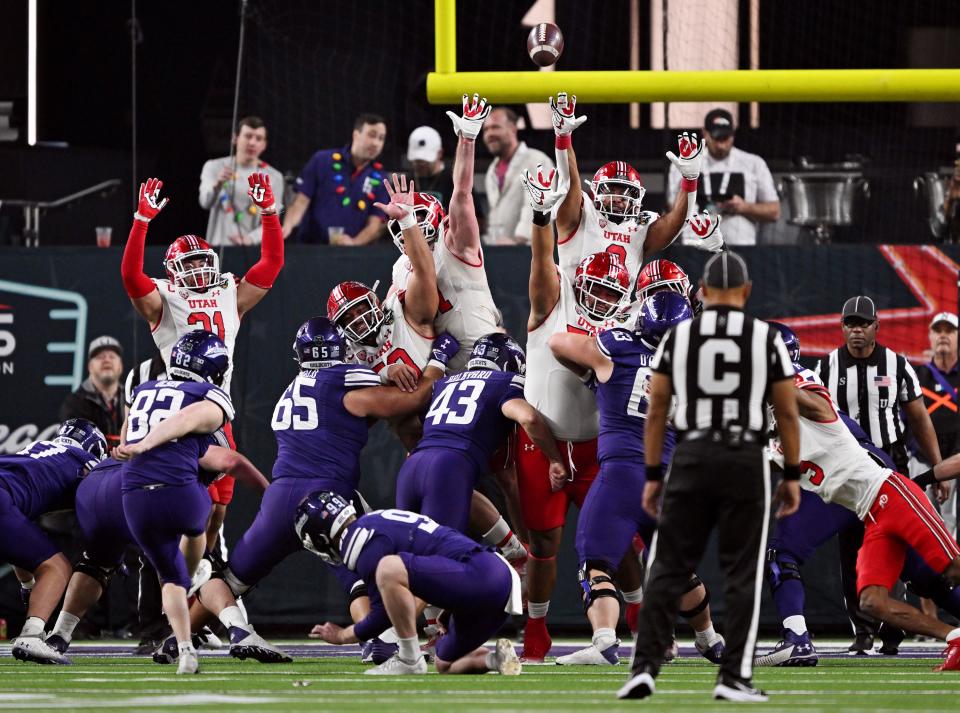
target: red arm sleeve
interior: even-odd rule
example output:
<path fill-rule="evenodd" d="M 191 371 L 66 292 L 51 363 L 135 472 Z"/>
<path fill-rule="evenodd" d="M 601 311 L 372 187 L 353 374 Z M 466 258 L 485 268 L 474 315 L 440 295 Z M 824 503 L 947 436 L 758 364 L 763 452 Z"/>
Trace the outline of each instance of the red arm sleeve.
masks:
<path fill-rule="evenodd" d="M 284 260 L 284 243 L 281 225 L 277 214 L 265 214 L 262 220 L 262 233 L 261 256 L 258 262 L 251 267 L 245 275 L 244 279 L 251 284 L 261 289 L 270 289 L 283 266 Z"/>
<path fill-rule="evenodd" d="M 134 220 L 124 251 L 121 266 L 121 275 L 124 287 L 129 297 L 134 300 L 139 299 L 151 293 L 156 287 L 155 283 L 143 272 L 144 250 L 148 224 L 144 221 Z"/>

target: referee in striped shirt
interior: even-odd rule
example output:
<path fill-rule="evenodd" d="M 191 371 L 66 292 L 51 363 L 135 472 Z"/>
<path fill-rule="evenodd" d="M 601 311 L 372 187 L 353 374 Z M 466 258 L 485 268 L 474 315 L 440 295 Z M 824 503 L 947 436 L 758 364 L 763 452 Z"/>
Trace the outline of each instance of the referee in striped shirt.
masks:
<path fill-rule="evenodd" d="M 901 473 L 908 475 L 907 424 L 926 460 L 933 466 L 941 461 L 937 437 L 922 398 L 920 384 L 915 371 L 903 356 L 876 342 L 879 323 L 874 302 L 869 296 L 856 296 L 847 300 L 842 309 L 841 325 L 845 344 L 832 352 L 818 365 L 818 373 L 841 409 L 858 422 L 874 443 L 889 455 Z M 847 612 L 854 629 L 855 639 L 849 648 L 851 654 L 870 654 L 877 634 L 882 640 L 879 653 L 895 655 L 904 636 L 902 631 L 880 623 L 864 615 L 859 608 L 859 596 L 856 590 L 856 561 L 863 535 L 862 528 L 848 528 L 840 533 L 839 544 L 842 585 Z M 902 598 L 903 588 L 899 584 L 893 595 Z M 901 409 L 907 420 L 906 426 L 901 416 Z"/>
<path fill-rule="evenodd" d="M 719 558 L 725 574 L 726 647 L 713 697 L 736 701 L 764 701 L 767 697 L 751 685 L 771 496 L 769 465 L 763 453 L 767 429 L 767 402 L 772 402 L 784 450 L 784 478 L 776 492 L 782 503 L 778 518 L 794 512 L 800 504 L 799 427 L 794 391 L 795 371 L 778 330 L 742 312 L 751 289 L 744 260 L 729 250 L 709 259 L 701 283 L 706 308 L 698 318 L 679 324 L 662 341 L 650 365 L 652 373 L 645 431 L 646 482 L 642 507 L 656 518 L 661 492 L 664 498 L 658 528 L 651 545 L 630 679 L 618 692 L 619 698 L 644 698 L 655 692 L 655 680 L 673 635 L 680 595 L 701 560 L 713 529 L 718 530 Z M 665 485 L 660 463 L 667 416 L 672 396 L 676 396 L 675 424 L 678 441 Z"/>

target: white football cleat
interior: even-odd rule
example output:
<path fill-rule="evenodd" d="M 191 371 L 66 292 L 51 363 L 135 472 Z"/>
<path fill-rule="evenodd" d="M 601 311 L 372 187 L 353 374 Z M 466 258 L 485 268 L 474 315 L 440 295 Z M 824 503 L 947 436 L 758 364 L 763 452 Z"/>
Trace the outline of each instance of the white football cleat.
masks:
<path fill-rule="evenodd" d="M 593 644 L 587 647 L 567 655 L 555 658 L 556 665 L 599 665 L 604 666 L 617 665 L 619 662 L 618 649 L 621 641 L 617 640 L 603 651 L 601 651 Z"/>
<path fill-rule="evenodd" d="M 427 674 L 427 663 L 422 655 L 413 664 L 402 661 L 399 656 L 395 655 L 383 663 L 365 671 L 364 674 L 369 675 L 402 675 Z"/>
<path fill-rule="evenodd" d="M 180 652 L 178 662 L 177 675 L 195 674 L 199 674 L 199 662 L 196 650 L 191 648 Z"/>
<path fill-rule="evenodd" d="M 506 638 L 499 638 L 496 644 L 495 654 L 494 654 L 498 672 L 502 675 L 511 676 L 519 675 L 522 670 L 522 665 L 511 641 Z"/>
<path fill-rule="evenodd" d="M 34 662 L 40 664 L 51 664 L 68 665 L 72 663 L 69 659 L 44 641 L 38 635 L 28 637 L 19 637 L 13 642 L 12 655 L 18 660 Z"/>

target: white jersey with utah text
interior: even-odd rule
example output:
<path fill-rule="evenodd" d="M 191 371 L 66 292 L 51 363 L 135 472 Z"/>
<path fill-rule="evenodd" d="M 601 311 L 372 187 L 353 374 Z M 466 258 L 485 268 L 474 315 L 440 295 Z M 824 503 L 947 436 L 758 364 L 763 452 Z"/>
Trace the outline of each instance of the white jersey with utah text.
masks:
<path fill-rule="evenodd" d="M 801 487 L 814 493 L 827 502 L 836 503 L 856 513 L 863 520 L 868 514 L 883 483 L 892 472 L 874 461 L 860 445 L 837 414 L 837 407 L 824 387 L 807 382 L 802 388 L 830 401 L 834 419 L 824 422 L 819 422 L 800 416 L 799 421 L 800 427 Z"/>
<path fill-rule="evenodd" d="M 554 356 L 548 345 L 549 337 L 556 333 L 570 332 L 594 336 L 600 332 L 624 325 L 612 318 L 600 323 L 586 317 L 578 310 L 571 280 L 561 272 L 559 301 L 545 320 L 527 335 L 527 369 L 524 393 L 526 400 L 543 414 L 556 438 L 577 442 L 596 438 L 600 429 L 595 395 L 576 374 L 562 365 Z"/>
<path fill-rule="evenodd" d="M 402 301 L 397 293 L 388 297 L 383 305 L 386 318 L 378 336 L 376 346 L 370 346 L 357 342 L 347 341 L 347 362 L 366 365 L 379 375 L 386 366 L 400 362 L 413 368 L 418 377 L 426 367 L 430 358 L 433 339 L 417 332 L 405 319 Z"/>
<path fill-rule="evenodd" d="M 448 366 L 448 374 L 459 372 L 465 368 L 474 344 L 479 337 L 495 332 L 503 332 L 499 313 L 492 298 L 483 262 L 482 250 L 477 264 L 468 263 L 451 252 L 443 240 L 435 244 L 433 252 L 439 295 L 439 305 L 435 325 L 438 334 L 446 331 L 459 341 L 460 349 Z M 410 261 L 406 255 L 401 255 L 393 266 L 391 294 L 404 292 L 412 272 Z"/>
<path fill-rule="evenodd" d="M 589 195 L 583 191 L 580 223 L 571 235 L 558 239 L 558 252 L 561 271 L 572 280 L 578 265 L 587 256 L 597 252 L 605 251 L 618 254 L 624 262 L 629 272 L 631 285 L 635 284 L 643 263 L 645 241 L 648 229 L 659 218 L 658 214 L 648 211 L 641 211 L 639 217 L 618 223 L 611 222 L 599 213 Z"/>
<path fill-rule="evenodd" d="M 225 343 L 230 359 L 230 365 L 224 379 L 223 390 L 230 394 L 230 383 L 234 366 L 234 348 L 241 321 L 237 304 L 237 288 L 238 280 L 232 273 L 222 273 L 219 284 L 202 291 L 177 286 L 166 279 L 153 279 L 162 301 L 161 316 L 157 323 L 151 326 L 153 339 L 163 358 L 165 365 L 169 368 L 171 350 L 178 339 L 189 331 L 200 329 L 214 333 Z"/>

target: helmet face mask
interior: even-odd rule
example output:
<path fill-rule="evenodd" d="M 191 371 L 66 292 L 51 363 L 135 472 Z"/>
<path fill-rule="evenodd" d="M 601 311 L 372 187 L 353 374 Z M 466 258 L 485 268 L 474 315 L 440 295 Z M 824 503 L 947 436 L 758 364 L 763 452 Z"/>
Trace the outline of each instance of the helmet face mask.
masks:
<path fill-rule="evenodd" d="M 374 291 L 362 283 L 349 281 L 340 283 L 332 290 L 327 303 L 327 318 L 341 329 L 349 340 L 373 346 L 385 321 L 385 315 L 379 300 Z"/>
<path fill-rule="evenodd" d="M 446 215 L 439 200 L 431 194 L 425 193 L 415 193 L 413 211 L 425 240 L 432 251 L 438 240 L 442 237 Z M 400 252 L 405 254 L 404 238 L 398 220 L 392 219 L 387 222 L 388 231 L 394 243 Z"/>
<path fill-rule="evenodd" d="M 295 530 L 304 547 L 318 556 L 327 564 L 334 566 L 342 564 L 342 558 L 339 551 L 339 539 L 348 523 L 358 515 L 354 506 L 332 491 L 317 491 L 304 498 L 300 503 L 296 511 Z"/>
<path fill-rule="evenodd" d="M 178 287 L 201 290 L 219 283 L 221 279 L 218 255 L 204 240 L 196 236 L 191 235 L 178 237 L 169 247 L 165 256 L 164 265 L 169 280 Z"/>
<path fill-rule="evenodd" d="M 614 161 L 606 164 L 597 171 L 592 182 L 594 207 L 603 217 L 614 223 L 620 223 L 626 220 L 636 219 L 640 216 L 642 203 L 645 192 L 641 177 L 633 167 L 623 161 Z"/>
<path fill-rule="evenodd" d="M 629 275 L 625 266 L 619 256 L 608 252 L 601 252 L 587 256 L 577 267 L 574 283 L 575 298 L 579 308 L 586 315 L 596 321 L 604 321 L 614 316 L 620 309 L 624 299 L 629 293 Z"/>

